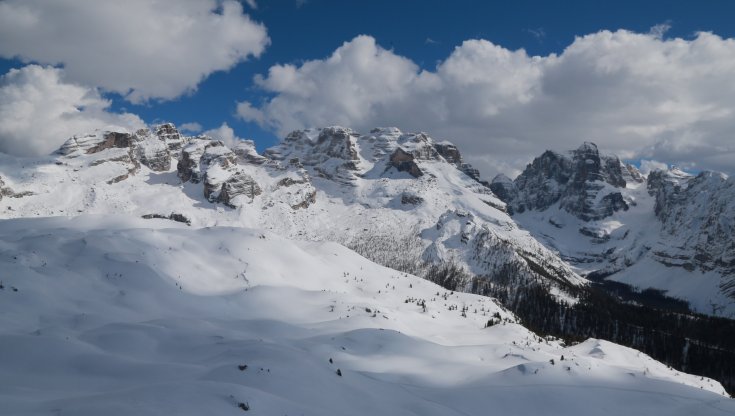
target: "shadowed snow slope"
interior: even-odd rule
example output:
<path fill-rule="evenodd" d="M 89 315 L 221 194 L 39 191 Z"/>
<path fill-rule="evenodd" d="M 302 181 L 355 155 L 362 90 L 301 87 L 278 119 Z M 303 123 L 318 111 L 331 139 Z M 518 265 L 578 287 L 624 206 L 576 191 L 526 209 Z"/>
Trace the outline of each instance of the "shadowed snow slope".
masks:
<path fill-rule="evenodd" d="M 717 382 L 677 372 L 639 352 L 597 339 L 566 348 L 555 341 L 543 341 L 515 322 L 515 318 L 489 298 L 447 291 L 427 281 L 379 266 L 335 243 L 289 241 L 268 232 L 236 227 L 193 228 L 166 220 L 84 215 L 77 218 L 7 219 L 0 228 L 0 280 L 0 400 L 3 414 L 138 415 L 236 415 L 246 408 L 255 415 L 336 415 L 369 414 L 411 415 L 560 414 L 573 415 L 734 414 L 735 405 Z"/>

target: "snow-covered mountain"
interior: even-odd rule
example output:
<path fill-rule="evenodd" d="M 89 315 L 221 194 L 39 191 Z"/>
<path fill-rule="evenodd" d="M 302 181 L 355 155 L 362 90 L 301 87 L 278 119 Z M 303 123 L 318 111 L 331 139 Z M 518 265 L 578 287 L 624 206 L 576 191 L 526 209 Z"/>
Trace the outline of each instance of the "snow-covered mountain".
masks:
<path fill-rule="evenodd" d="M 588 258 L 613 268 L 617 259 L 585 250 L 577 234 L 606 243 L 614 238 L 595 234 L 605 221 L 627 214 L 641 225 L 676 223 L 690 208 L 687 194 L 703 184 L 672 172 L 644 177 L 615 158 L 597 157 L 596 147 L 588 143 L 571 157 L 550 153 L 536 164 L 540 175 L 526 172 L 514 181 L 497 177 L 492 185 L 482 181 L 452 143 L 435 141 L 425 134 L 380 127 L 364 135 L 342 127 L 297 131 L 260 155 L 248 140 L 230 147 L 208 136 L 183 137 L 171 124 L 133 132 L 99 132 L 69 139 L 54 155 L 24 160 L 0 154 L 0 338 L 0 399 L 11 414 L 159 414 L 161 410 L 185 414 L 253 412 L 266 414 L 485 414 L 490 407 L 504 414 L 556 413 L 613 414 L 689 413 L 706 405 L 706 414 L 730 414 L 735 408 L 719 382 L 678 372 L 634 350 L 594 338 L 572 346 L 540 337 L 520 325 L 520 319 L 495 299 L 461 292 L 496 294 L 512 306 L 537 294 L 565 308 L 582 301 Z M 655 254 L 648 237 L 622 237 L 637 260 Z M 732 208 L 704 203 L 701 213 Z M 594 396 L 595 408 L 577 399 Z M 582 235 L 572 224 L 590 226 Z"/>
<path fill-rule="evenodd" d="M 735 405 L 716 381 L 675 371 L 637 351 L 595 339 L 571 346 L 540 338 L 515 322 L 515 317 L 490 298 L 446 290 L 426 280 L 377 265 L 336 243 L 292 241 L 266 231 L 236 227 L 191 227 L 168 220 L 86 215 L 75 218 L 42 218 L 7 220 L 0 226 L 0 259 L 3 263 L 0 296 L 0 398 L 3 414 L 144 415 L 175 414 L 271 414 L 338 415 L 352 414 L 431 415 L 481 415 L 492 409 L 503 414 L 535 414 L 539 413 L 600 415 L 633 414 L 733 414 Z"/>
<path fill-rule="evenodd" d="M 513 181 L 501 175 L 492 180 L 491 188 L 506 204 L 515 221 L 567 261 L 579 274 L 594 278 L 605 278 L 629 284 L 640 289 L 654 288 L 664 291 L 666 295 L 686 300 L 692 308 L 702 313 L 735 316 L 735 222 L 735 181 L 722 174 L 711 172 L 703 172 L 694 176 L 675 168 L 651 172 L 645 177 L 634 167 L 613 156 L 601 155 L 593 143 L 585 143 L 578 149 L 565 154 L 549 151 L 537 158 Z"/>
<path fill-rule="evenodd" d="M 510 274 L 520 282 L 537 282 L 549 287 L 558 296 L 572 301 L 571 290 L 585 281 L 526 231 L 521 230 L 505 211 L 505 205 L 480 181 L 476 170 L 464 163 L 457 148 L 448 142 L 438 143 L 423 133 L 405 134 L 394 128 L 376 129 L 364 136 L 340 127 L 293 132 L 278 145 L 259 155 L 251 142 L 241 142 L 231 150 L 223 142 L 207 137 L 182 137 L 170 123 L 152 131 L 142 130 L 132 134 L 104 132 L 68 140 L 53 158 L 33 161 L 1 161 L 0 175 L 17 191 L 29 193 L 25 197 L 9 199 L 1 215 L 7 218 L 58 215 L 74 216 L 80 213 L 126 213 L 138 216 L 179 214 L 194 226 L 230 225 L 266 228 L 286 237 L 314 241 L 337 241 L 386 266 L 413 271 L 452 264 L 469 273 L 456 275 L 455 287 L 471 292 L 471 286 L 507 279 Z"/>

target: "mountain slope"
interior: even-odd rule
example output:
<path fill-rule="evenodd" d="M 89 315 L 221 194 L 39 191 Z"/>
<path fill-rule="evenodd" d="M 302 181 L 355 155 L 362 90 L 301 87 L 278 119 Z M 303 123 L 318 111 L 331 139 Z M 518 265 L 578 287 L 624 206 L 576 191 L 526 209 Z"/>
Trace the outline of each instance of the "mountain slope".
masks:
<path fill-rule="evenodd" d="M 535 210 L 519 214 L 513 203 L 505 204 L 495 195 L 508 199 L 503 190 L 513 191 L 513 181 L 498 179 L 492 184 L 480 181 L 476 170 L 463 162 L 460 152 L 449 142 L 438 142 L 422 133 L 405 134 L 394 128 L 381 128 L 362 135 L 340 126 L 294 132 L 277 146 L 258 155 L 252 142 L 243 141 L 231 148 L 210 136 L 184 137 L 171 124 L 131 133 L 101 132 L 71 139 L 51 157 L 36 159 L 17 159 L 0 155 L 1 213 L 2 218 L 67 217 L 95 214 L 106 218 L 120 214 L 141 219 L 141 228 L 163 223 L 195 230 L 224 227 L 264 229 L 286 238 L 307 242 L 337 242 L 382 265 L 438 283 L 446 290 L 477 293 L 493 297 L 516 313 L 529 329 L 581 342 L 591 336 L 632 345 L 677 368 L 716 378 L 730 389 L 735 383 L 728 366 L 735 361 L 729 322 L 638 307 L 604 294 L 577 273 L 592 274 L 558 245 L 569 240 L 569 247 L 580 248 L 577 254 L 595 259 L 577 239 L 578 230 L 543 221 L 537 223 L 553 227 L 548 234 L 524 230 L 515 223 Z M 569 184 L 568 191 L 557 185 L 558 201 L 565 200 L 563 211 L 574 221 L 583 221 L 572 213 L 588 216 L 588 224 L 606 220 L 591 220 L 612 210 L 613 215 L 636 213 L 632 193 L 641 192 L 640 201 L 651 204 L 650 217 L 640 217 L 640 225 L 655 217 L 653 190 L 643 187 L 640 175 L 614 158 L 594 158 L 592 144 L 579 149 L 581 163 L 568 163 L 552 153 L 547 165 Z M 574 179 L 572 173 L 578 166 L 588 179 L 600 174 L 606 182 Z M 634 191 L 619 191 L 620 180 L 638 185 Z M 605 241 L 593 228 L 584 236 Z M 604 198 L 610 191 L 618 192 L 620 197 Z M 555 233 L 558 240 L 551 244 L 548 237 Z M 206 270 L 216 272 L 219 266 L 206 266 Z M 288 255 L 273 262 L 291 261 Z"/>
<path fill-rule="evenodd" d="M 601 155 L 594 144 L 588 143 L 566 155 L 549 151 L 536 158 L 514 182 L 503 176 L 497 177 L 490 186 L 510 207 L 515 221 L 567 261 L 580 274 L 596 280 L 605 279 L 626 283 L 642 290 L 650 288 L 663 291 L 666 295 L 687 301 L 692 309 L 701 313 L 731 317 L 735 316 L 735 265 L 735 246 L 731 237 L 735 231 L 735 182 L 721 174 L 706 172 L 693 176 L 679 170 L 655 171 L 644 177 L 632 166 L 623 164 L 617 157 Z"/>
<path fill-rule="evenodd" d="M 504 414 L 554 413 L 595 415 L 626 414 L 731 414 L 735 407 L 718 383 L 672 370 L 636 351 L 595 339 L 567 348 L 554 341 L 544 341 L 514 322 L 515 318 L 489 298 L 447 291 L 422 279 L 381 267 L 334 243 L 292 242 L 268 232 L 232 227 L 195 228 L 167 220 L 85 215 L 74 219 L 22 219 L 5 221 L 0 229 L 0 258 L 4 264 L 0 300 L 0 401 L 8 414 L 161 414 L 239 414 L 244 410 L 258 414 L 424 414 L 451 415 L 486 414 L 489 408 Z"/>
<path fill-rule="evenodd" d="M 450 285 L 469 292 L 478 279 L 488 283 L 507 280 L 511 273 L 516 283 L 504 285 L 512 290 L 522 285 L 541 284 L 558 296 L 573 303 L 576 288 L 586 283 L 562 261 L 514 222 L 504 211 L 504 204 L 494 196 L 470 166 L 462 162 L 460 152 L 448 142 L 438 143 L 423 133 L 405 134 L 394 128 L 376 129 L 364 136 L 340 127 L 293 132 L 279 145 L 258 156 L 252 143 L 244 142 L 232 149 L 209 137 L 182 137 L 172 125 L 161 125 L 152 132 L 144 129 L 134 134 L 100 132 L 86 137 L 70 139 L 52 159 L 27 161 L 21 170 L 13 159 L 0 160 L 0 177 L 32 195 L 10 199 L 1 215 L 7 218 L 41 215 L 76 215 L 80 212 L 168 216 L 173 212 L 183 215 L 194 226 L 225 225 L 249 226 L 269 229 L 289 238 L 337 241 L 382 264 L 407 271 L 429 275 L 444 264 L 456 265 L 462 273 L 456 273 Z"/>

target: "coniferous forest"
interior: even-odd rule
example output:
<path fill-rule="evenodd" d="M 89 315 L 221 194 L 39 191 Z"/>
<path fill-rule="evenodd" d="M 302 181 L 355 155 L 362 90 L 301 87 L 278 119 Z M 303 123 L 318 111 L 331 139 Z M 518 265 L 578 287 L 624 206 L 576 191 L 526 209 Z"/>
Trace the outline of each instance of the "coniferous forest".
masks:
<path fill-rule="evenodd" d="M 664 297 L 656 292 L 644 292 L 635 296 L 635 300 L 618 296 L 619 290 L 613 291 L 608 284 L 598 283 L 579 291 L 580 302 L 571 306 L 557 300 L 543 286 L 532 284 L 510 292 L 504 285 L 489 284 L 483 279 L 475 278 L 472 291 L 497 298 L 522 319 L 522 324 L 540 335 L 550 335 L 561 338 L 569 342 L 579 342 L 591 337 L 607 340 L 637 349 L 666 364 L 679 370 L 716 379 L 731 393 L 735 393 L 735 320 L 698 314 L 683 309 L 680 301 Z"/>

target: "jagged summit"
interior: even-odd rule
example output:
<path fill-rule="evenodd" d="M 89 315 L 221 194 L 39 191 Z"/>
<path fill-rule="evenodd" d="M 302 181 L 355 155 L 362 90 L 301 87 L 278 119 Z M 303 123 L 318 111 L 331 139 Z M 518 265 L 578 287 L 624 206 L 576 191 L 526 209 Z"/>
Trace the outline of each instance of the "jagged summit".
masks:
<path fill-rule="evenodd" d="M 330 178 L 337 178 L 347 183 L 357 176 L 371 175 L 376 176 L 391 168 L 407 173 L 416 178 L 424 174 L 414 160 L 441 161 L 454 165 L 461 171 L 476 180 L 480 180 L 479 172 L 470 165 L 463 162 L 460 152 L 455 145 L 447 141 L 437 142 L 425 133 L 405 133 L 394 127 L 374 128 L 367 134 L 360 134 L 348 128 L 333 126 L 332 127 L 302 130 L 292 132 L 279 144 L 265 151 L 265 156 L 277 161 L 286 161 L 319 168 L 318 174 Z"/>
<path fill-rule="evenodd" d="M 588 142 L 567 153 L 547 151 L 533 160 L 515 180 L 499 174 L 491 183 L 481 182 L 478 172 L 464 162 L 459 149 L 449 141 L 437 141 L 425 133 L 405 133 L 396 128 L 376 128 L 365 134 L 339 126 L 296 131 L 260 155 L 250 141 L 239 142 L 232 150 L 217 138 L 181 135 L 172 123 L 130 133 L 102 132 L 69 139 L 56 154 L 55 165 L 25 178 L 3 175 L 3 193 L 10 204 L 2 214 L 7 217 L 30 215 L 74 215 L 79 212 L 125 212 L 169 218 L 173 212 L 182 215 L 195 226 L 222 223 L 256 225 L 274 229 L 286 236 L 307 239 L 331 239 L 359 249 L 373 239 L 390 239 L 383 247 L 411 246 L 410 254 L 387 249 L 378 253 L 361 252 L 385 264 L 398 264 L 408 257 L 425 265 L 457 261 L 469 274 L 493 279 L 510 266 L 531 280 L 537 264 L 547 264 L 561 282 L 582 282 L 562 259 L 590 276 L 608 275 L 636 285 L 633 266 L 649 260 L 657 264 L 711 276 L 709 288 L 692 291 L 683 282 L 672 286 L 669 278 L 652 272 L 649 286 L 669 290 L 671 295 L 689 300 L 700 312 L 710 304 L 725 305 L 731 302 L 722 296 L 733 295 L 734 250 L 728 236 L 733 234 L 732 181 L 721 175 L 704 172 L 695 177 L 674 168 L 650 173 L 647 178 L 615 156 L 601 154 L 596 145 Z M 235 210 L 212 214 L 211 209 L 219 206 Z M 489 263 L 487 257 L 499 254 L 501 259 Z M 472 279 L 465 276 L 457 281 L 469 285 Z M 517 222 L 536 238 L 518 229 Z"/>
<path fill-rule="evenodd" d="M 507 204 L 507 208 L 517 222 L 586 275 L 596 278 L 607 277 L 640 287 L 662 289 L 670 295 L 689 301 L 700 312 L 714 313 L 728 310 L 731 315 L 735 310 L 735 247 L 730 236 L 735 235 L 735 195 L 732 181 L 725 175 L 713 172 L 702 172 L 695 176 L 674 167 L 663 170 L 655 170 L 644 176 L 632 165 L 623 163 L 615 156 L 601 154 L 594 143 L 585 142 L 580 147 L 565 154 L 549 151 L 534 159 L 515 180 L 498 175 L 490 185 L 494 193 Z"/>
<path fill-rule="evenodd" d="M 592 142 L 566 153 L 548 151 L 533 160 L 515 180 L 499 174 L 490 184 L 481 181 L 478 172 L 464 162 L 459 149 L 450 142 L 436 140 L 424 133 L 405 133 L 396 128 L 376 128 L 365 134 L 339 126 L 291 132 L 282 142 L 259 155 L 253 143 L 245 140 L 230 148 L 212 136 L 183 136 L 171 123 L 133 132 L 102 132 L 71 138 L 58 150 L 50 166 L 38 161 L 37 167 L 14 175 L 10 169 L 0 174 L 5 205 L 3 217 L 73 215 L 90 212 L 111 212 L 181 219 L 197 226 L 220 224 L 247 225 L 269 228 L 291 238 L 338 241 L 385 265 L 417 263 L 429 273 L 430 266 L 455 262 L 469 274 L 456 278 L 456 286 L 475 291 L 481 287 L 473 279 L 493 281 L 511 270 L 525 281 L 539 279 L 570 288 L 584 282 L 568 265 L 589 276 L 609 276 L 629 283 L 668 290 L 670 295 L 689 300 L 698 311 L 735 310 L 727 296 L 733 296 L 734 249 L 728 236 L 734 235 L 732 181 L 725 176 L 704 172 L 695 177 L 678 170 L 654 171 L 645 178 L 636 168 L 600 151 Z M 674 275 L 645 271 L 650 280 L 642 284 L 634 271 L 650 260 L 652 266 L 675 267 L 687 273 Z M 690 273 L 706 275 L 709 286 L 691 289 Z M 538 272 L 540 265 L 552 274 L 545 276 Z"/>
<path fill-rule="evenodd" d="M 617 317 L 578 313 L 575 304 L 587 309 L 590 280 L 609 272 L 622 279 L 641 276 L 656 279 L 675 268 L 694 274 L 711 267 L 696 283 L 707 282 L 706 290 L 692 291 L 692 285 L 670 286 L 680 298 L 689 289 L 689 298 L 699 311 L 711 299 L 720 314 L 729 313 L 725 291 L 711 285 L 731 261 L 729 246 L 709 251 L 709 259 L 660 244 L 650 224 L 659 224 L 653 208 L 660 193 L 666 213 L 686 208 L 689 192 L 705 189 L 726 190 L 727 178 L 703 174 L 698 181 L 679 176 L 679 186 L 670 185 L 670 175 L 662 175 L 660 186 L 648 186 L 615 157 L 603 155 L 591 144 L 566 154 L 547 152 L 537 158 L 519 178 L 496 177 L 491 185 L 481 181 L 476 170 L 464 162 L 460 150 L 450 142 L 436 140 L 424 133 L 405 133 L 395 128 L 378 128 L 364 134 L 338 126 L 292 132 L 280 143 L 259 155 L 251 141 L 230 145 L 214 137 L 181 135 L 173 125 L 167 124 L 133 132 L 99 132 L 70 139 L 51 157 L 21 161 L 0 155 L 1 218 L 24 218 L 14 225 L 21 228 L 28 217 L 78 217 L 82 219 L 54 219 L 59 229 L 78 221 L 91 221 L 99 229 L 110 229 L 100 241 L 98 231 L 68 240 L 64 250 L 78 252 L 78 247 L 92 247 L 113 266 L 123 257 L 132 264 L 144 259 L 146 268 L 170 267 L 177 272 L 168 276 L 180 292 L 187 281 L 206 288 L 212 273 L 220 282 L 257 282 L 269 264 L 284 264 L 309 277 L 277 275 L 270 283 L 315 281 L 324 285 L 308 287 L 314 294 L 332 281 L 322 279 L 321 264 L 333 262 L 334 250 L 320 251 L 335 241 L 363 256 L 345 258 L 355 271 L 364 269 L 363 257 L 398 271 L 396 275 L 415 274 L 444 287 L 444 295 L 431 287 L 428 299 L 416 299 L 394 278 L 383 273 L 379 280 L 344 275 L 338 280 L 360 293 L 360 299 L 376 299 L 388 293 L 401 294 L 376 312 L 376 303 L 343 305 L 342 311 L 352 317 L 358 309 L 370 314 L 360 318 L 374 323 L 393 316 L 396 305 L 414 305 L 428 323 L 461 308 L 460 320 L 489 311 L 474 311 L 471 304 L 454 305 L 452 290 L 486 295 L 524 314 L 522 319 L 539 328 L 562 328 L 577 336 L 588 330 L 608 329 Z M 277 235 L 320 253 L 319 260 L 292 259 L 294 246 L 276 242 L 265 252 L 249 252 Z M 629 207 L 604 211 L 606 194 L 618 192 Z M 717 223 L 701 219 L 709 234 L 731 225 L 726 218 Z M 171 262 L 167 256 L 180 248 L 193 263 Z M 134 240 L 128 248 L 108 243 L 125 234 Z M 157 255 L 148 256 L 150 238 L 159 239 Z M 709 217 L 708 196 L 696 206 Z M 134 224 L 132 234 L 114 228 L 122 224 Z M 243 227 L 257 228 L 241 244 Z M 329 315 L 329 303 L 311 306 Z M 24 263 L 18 266 L 45 269 L 41 263 Z M 96 276 L 116 286 L 118 277 Z M 701 347 L 692 345 L 693 357 L 701 357 Z M 592 352 L 611 347 L 591 343 Z M 114 290 L 108 293 L 124 302 L 125 296 Z M 549 193 L 532 195 L 534 185 Z M 717 209 L 727 217 L 729 205 Z M 650 281 L 650 287 L 661 287 L 661 281 Z M 435 317 L 423 307 L 437 308 Z M 682 221 L 678 213 L 667 222 Z M 524 212 L 516 208 L 519 202 L 526 204 Z M 453 339 L 447 333 L 438 342 Z M 26 260 L 37 262 L 37 253 Z M 370 280 L 368 292 L 362 279 Z"/>
<path fill-rule="evenodd" d="M 496 177 L 491 185 L 491 189 L 508 204 L 510 211 L 522 213 L 527 210 L 544 210 L 559 202 L 562 209 L 585 221 L 602 219 L 619 210 L 627 210 L 630 202 L 625 200 L 617 188 L 624 188 L 629 184 L 642 183 L 643 177 L 633 165 L 623 163 L 617 156 L 601 155 L 595 143 L 585 142 L 577 149 L 570 152 L 568 156 L 552 151 L 547 151 L 537 158 L 511 183 L 504 177 Z"/>
<path fill-rule="evenodd" d="M 214 137 L 181 135 L 171 123 L 131 133 L 103 132 L 68 140 L 50 165 L 15 181 L 14 188 L 34 190 L 34 197 L 16 199 L 9 210 L 1 211 L 4 217 L 36 215 L 74 215 L 92 212 L 126 213 L 149 218 L 175 218 L 196 227 L 212 225 L 246 225 L 269 229 L 290 238 L 337 241 L 386 266 L 433 275 L 450 264 L 458 271 L 443 284 L 456 289 L 508 295 L 524 285 L 539 284 L 554 288 L 554 296 L 571 301 L 576 287 L 585 282 L 552 252 L 517 227 L 505 211 L 505 204 L 493 194 L 473 167 L 464 162 L 459 149 L 449 141 L 437 141 L 425 133 L 405 133 L 396 128 L 376 128 L 364 135 L 340 126 L 294 131 L 278 144 L 259 155 L 251 142 L 242 142 L 231 148 Z M 504 283 L 496 286 L 487 283 L 500 278 Z M 508 272 L 513 274 L 512 286 L 507 279 Z"/>
<path fill-rule="evenodd" d="M 575 150 L 573 152 L 574 154 L 579 155 L 589 155 L 590 159 L 599 158 L 599 152 L 598 147 L 595 143 L 591 142 L 585 141 Z"/>

